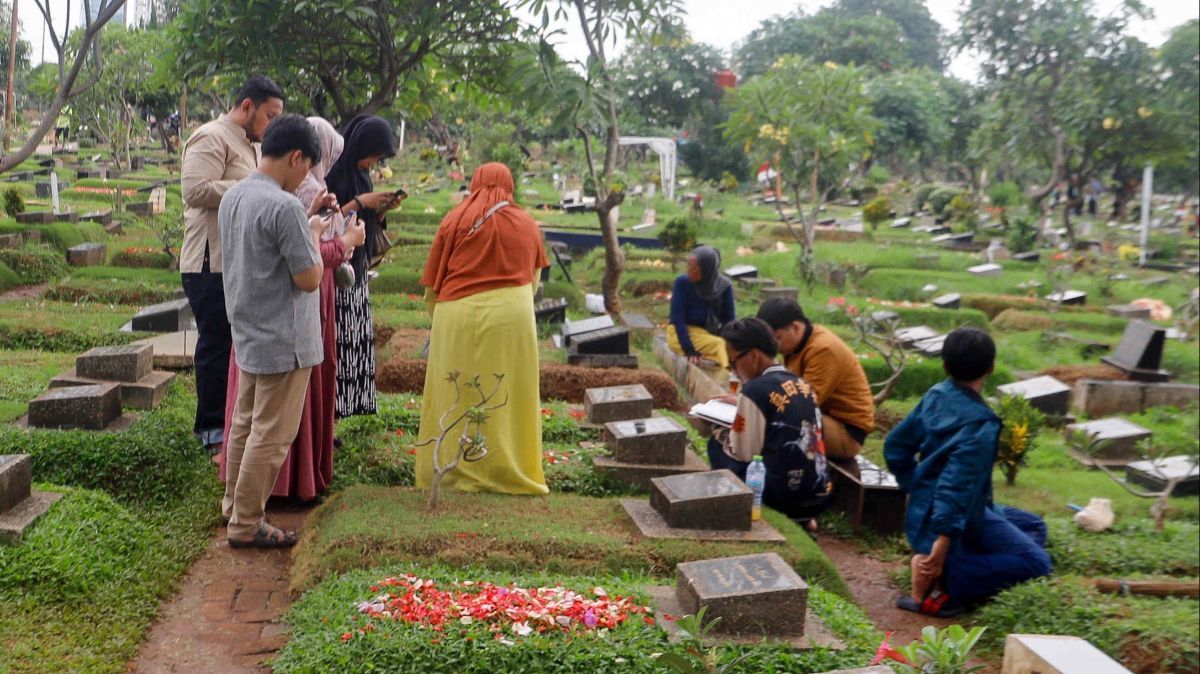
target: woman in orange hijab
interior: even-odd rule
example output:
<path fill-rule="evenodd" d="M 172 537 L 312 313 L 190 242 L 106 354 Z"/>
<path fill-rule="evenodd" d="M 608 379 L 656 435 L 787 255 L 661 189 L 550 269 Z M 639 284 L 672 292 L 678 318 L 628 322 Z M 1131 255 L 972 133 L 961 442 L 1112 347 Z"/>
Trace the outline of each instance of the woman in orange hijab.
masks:
<path fill-rule="evenodd" d="M 470 196 L 449 212 L 440 225 L 421 280 L 428 299 L 435 301 L 423 402 L 416 469 L 416 485 L 427 489 L 432 481 L 434 440 L 441 434 L 440 421 L 453 419 L 479 400 L 479 395 L 465 385 L 477 376 L 484 395 L 491 393 L 499 375 L 499 388 L 491 404 L 505 404 L 489 414 L 481 429 L 488 451 L 478 460 L 464 461 L 443 479 L 443 486 L 464 490 L 524 494 L 547 494 L 542 467 L 538 348 L 533 301 L 540 269 L 549 265 L 538 224 L 513 202 L 513 180 L 508 168 L 499 162 L 479 166 L 472 179 Z M 446 464 L 455 458 L 463 428 L 456 427 L 439 450 L 439 463 Z M 447 377 L 458 372 L 457 385 Z"/>

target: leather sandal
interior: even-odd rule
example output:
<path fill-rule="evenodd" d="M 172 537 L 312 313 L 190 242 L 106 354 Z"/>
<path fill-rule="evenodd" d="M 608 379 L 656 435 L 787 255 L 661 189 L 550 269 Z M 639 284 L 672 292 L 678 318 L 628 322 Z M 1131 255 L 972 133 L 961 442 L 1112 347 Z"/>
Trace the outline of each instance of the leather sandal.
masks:
<path fill-rule="evenodd" d="M 285 530 L 263 523 L 255 533 L 253 538 L 246 540 L 240 540 L 233 538 L 228 538 L 228 542 L 231 548 L 255 548 L 268 549 L 293 547 L 298 539 L 297 532 Z"/>

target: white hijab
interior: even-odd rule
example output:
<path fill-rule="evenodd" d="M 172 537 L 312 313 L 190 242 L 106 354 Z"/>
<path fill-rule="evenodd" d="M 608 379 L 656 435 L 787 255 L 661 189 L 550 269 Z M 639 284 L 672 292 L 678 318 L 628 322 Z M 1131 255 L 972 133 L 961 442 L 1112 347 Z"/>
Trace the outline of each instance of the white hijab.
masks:
<path fill-rule="evenodd" d="M 306 209 L 326 186 L 325 177 L 344 150 L 344 140 L 331 123 L 320 117 L 307 117 L 308 121 L 316 133 L 322 154 L 320 161 L 313 165 L 305 179 L 297 189 L 296 194 Z"/>

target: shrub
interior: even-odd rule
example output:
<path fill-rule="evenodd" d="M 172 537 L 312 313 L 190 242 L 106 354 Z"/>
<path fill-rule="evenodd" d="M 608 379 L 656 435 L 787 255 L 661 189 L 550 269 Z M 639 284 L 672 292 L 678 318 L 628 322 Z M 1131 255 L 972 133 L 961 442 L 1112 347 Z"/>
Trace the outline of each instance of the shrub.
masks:
<path fill-rule="evenodd" d="M 1036 446 L 1038 433 L 1045 423 L 1045 416 L 1031 405 L 1028 399 L 1020 395 L 1003 395 L 995 407 L 995 411 L 1002 421 L 1003 425 L 998 443 L 998 453 L 996 462 L 1004 475 L 1008 485 L 1013 485 L 1020 469 L 1026 464 L 1028 455 Z"/>
<path fill-rule="evenodd" d="M 863 209 L 863 216 L 867 223 L 871 225 L 872 230 L 878 229 L 879 224 L 890 218 L 892 210 L 891 204 L 889 200 L 886 196 L 878 196 L 866 204 Z"/>
<path fill-rule="evenodd" d="M 24 199 L 20 190 L 16 186 L 7 188 L 4 193 L 4 210 L 10 217 L 14 217 L 19 214 L 25 212 L 26 209 Z"/>
<path fill-rule="evenodd" d="M 0 261 L 0 291 L 11 289 L 20 286 L 21 282 L 18 274 L 5 264 Z"/>
<path fill-rule="evenodd" d="M 1022 202 L 1023 196 L 1020 188 L 1015 182 L 1008 181 L 991 184 L 987 191 L 988 198 L 993 206 L 1004 208 L 1011 208 L 1017 206 Z"/>
<path fill-rule="evenodd" d="M 928 197 L 928 201 L 932 213 L 938 217 L 947 215 L 946 209 L 954 198 L 961 195 L 961 191 L 955 188 L 945 187 L 934 190 Z"/>
<path fill-rule="evenodd" d="M 676 257 L 683 256 L 696 247 L 697 228 L 695 222 L 688 218 L 681 216 L 676 216 L 668 221 L 659 232 L 657 237 L 664 247 Z"/>
<path fill-rule="evenodd" d="M 27 245 L 16 249 L 0 249 L 0 262 L 8 266 L 17 276 L 21 284 L 29 285 L 41 283 L 67 273 L 67 266 L 63 254 L 44 245 Z"/>
<path fill-rule="evenodd" d="M 925 206 L 929 201 L 931 196 L 939 187 L 934 184 L 925 184 L 916 188 L 913 193 L 913 210 L 918 211 L 923 210 Z"/>
<path fill-rule="evenodd" d="M 1011 225 L 1007 243 L 1010 250 L 1015 253 L 1031 251 L 1036 244 L 1037 234 L 1036 218 L 1033 214 L 1024 213 L 1011 217 Z"/>

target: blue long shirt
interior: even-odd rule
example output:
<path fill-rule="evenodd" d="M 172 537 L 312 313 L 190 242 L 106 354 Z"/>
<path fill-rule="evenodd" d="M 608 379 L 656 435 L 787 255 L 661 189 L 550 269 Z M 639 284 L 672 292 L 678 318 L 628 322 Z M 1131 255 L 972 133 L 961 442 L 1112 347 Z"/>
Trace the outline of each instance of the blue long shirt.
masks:
<path fill-rule="evenodd" d="M 901 489 L 909 495 L 906 513 L 905 530 L 911 547 L 917 553 L 928 554 L 935 539 L 940 535 L 950 536 L 953 547 L 959 546 L 963 533 L 983 526 L 984 511 L 992 506 L 992 474 L 998 448 L 1001 420 L 975 393 L 948 379 L 933 386 L 907 418 L 894 428 L 885 440 L 884 451 L 888 468 L 895 476 Z"/>
<path fill-rule="evenodd" d="M 688 325 L 706 328 L 712 311 L 707 303 L 699 297 L 692 282 L 684 275 L 680 275 L 674 282 L 670 307 L 670 321 L 676 331 L 677 337 L 684 354 L 694 354 L 695 350 L 688 334 Z M 717 317 L 722 325 L 735 320 L 735 308 L 732 285 L 720 297 L 720 313 Z"/>

